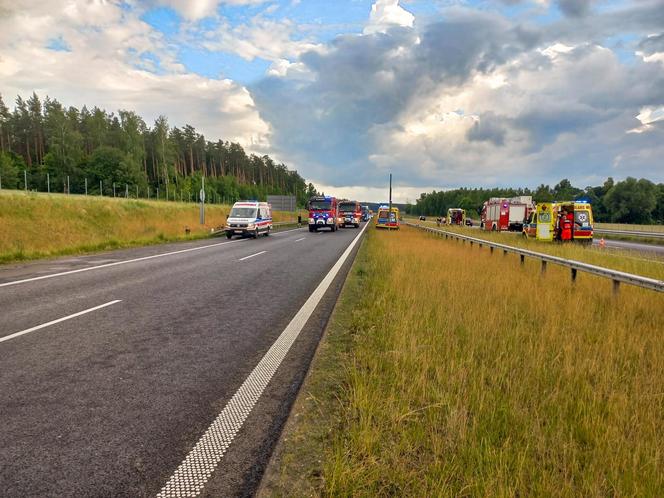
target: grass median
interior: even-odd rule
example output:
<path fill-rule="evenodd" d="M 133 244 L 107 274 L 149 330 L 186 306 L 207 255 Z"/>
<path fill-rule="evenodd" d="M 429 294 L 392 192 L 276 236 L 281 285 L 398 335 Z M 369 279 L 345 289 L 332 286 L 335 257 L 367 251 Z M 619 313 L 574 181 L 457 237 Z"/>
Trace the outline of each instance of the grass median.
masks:
<path fill-rule="evenodd" d="M 421 223 L 413 222 L 434 228 L 439 228 L 464 235 L 547 254 L 592 264 L 639 275 L 664 280 L 664 258 L 658 253 L 637 252 L 628 250 L 610 249 L 576 243 L 545 242 L 526 238 L 518 232 L 494 232 L 464 227 L 452 226 L 437 227 L 434 221 Z"/>
<path fill-rule="evenodd" d="M 199 204 L 74 195 L 25 193 L 13 191 L 0 191 L 0 263 L 4 263 L 41 258 L 84 253 L 165 242 L 209 237 L 211 228 L 223 226 L 231 206 L 210 204 L 205 206 L 206 224 L 199 224 Z M 296 218 L 297 214 L 273 212 L 274 222 L 290 221 Z M 184 230 L 189 227 L 189 234 Z"/>
<path fill-rule="evenodd" d="M 508 495 L 595 496 L 618 495 L 657 496 L 664 487 L 662 440 L 664 404 L 664 297 L 651 291 L 624 286 L 617 298 L 603 279 L 584 275 L 572 286 L 567 271 L 550 266 L 544 276 L 534 261 L 520 266 L 516 257 L 448 241 L 405 227 L 400 232 L 371 232 L 361 249 L 320 350 L 291 417 L 262 490 L 262 496 L 447 496 Z"/>

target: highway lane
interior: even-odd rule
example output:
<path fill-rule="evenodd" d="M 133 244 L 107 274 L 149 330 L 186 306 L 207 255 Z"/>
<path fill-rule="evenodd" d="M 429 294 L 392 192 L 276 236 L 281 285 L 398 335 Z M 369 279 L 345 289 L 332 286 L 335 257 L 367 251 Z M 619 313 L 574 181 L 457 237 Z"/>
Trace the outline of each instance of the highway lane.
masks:
<path fill-rule="evenodd" d="M 4 496 L 154 496 L 163 485 L 359 231 L 353 230 L 315 234 L 296 229 L 256 240 L 201 242 L 183 245 L 122 251 L 122 258 L 134 259 L 189 248 L 197 250 L 0 287 L 0 339 L 109 303 L 105 306 L 0 342 L 0 415 L 4 423 L 0 436 L 0 484 Z M 250 494 L 256 485 L 312 355 L 343 280 L 348 262 L 303 330 L 206 487 L 203 494 L 229 496 Z M 90 267 L 95 262 L 119 262 L 113 254 L 20 266 L 0 271 L 0 283 L 44 275 L 45 264 L 63 271 Z"/>
<path fill-rule="evenodd" d="M 604 241 L 606 248 L 625 250 L 643 253 L 656 254 L 659 256 L 664 256 L 664 245 L 662 245 L 647 243 L 618 240 L 605 238 Z M 599 246 L 601 237 L 596 235 L 592 245 Z"/>

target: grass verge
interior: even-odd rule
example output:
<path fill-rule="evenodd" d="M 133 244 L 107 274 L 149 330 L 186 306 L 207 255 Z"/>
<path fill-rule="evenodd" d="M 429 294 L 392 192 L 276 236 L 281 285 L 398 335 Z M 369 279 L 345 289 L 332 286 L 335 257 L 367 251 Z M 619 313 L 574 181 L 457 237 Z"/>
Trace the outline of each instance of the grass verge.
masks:
<path fill-rule="evenodd" d="M 449 242 L 406 227 L 399 232 L 370 231 L 356 262 L 287 429 L 262 496 L 600 496 L 615 495 L 658 496 L 664 488 L 664 455 L 661 445 L 664 428 L 664 314 L 664 296 L 626 285 L 617 299 L 598 277 L 584 276 L 572 287 L 567 271 L 552 267 L 542 276 L 535 261 L 520 268 L 515 257 L 492 255 L 487 251 Z"/>
<path fill-rule="evenodd" d="M 58 256 L 93 252 L 119 248 L 209 237 L 211 229 L 223 225 L 231 206 L 224 205 L 205 205 L 206 225 L 199 225 L 199 205 L 190 203 L 138 200 L 88 196 L 70 196 L 59 194 L 42 194 L 1 191 L 0 204 L 0 263 L 4 263 Z M 291 213 L 274 212 L 274 222 L 291 220 L 295 216 Z M 189 227 L 191 233 L 185 234 L 185 227 Z"/>
<path fill-rule="evenodd" d="M 563 244 L 555 242 L 544 242 L 531 239 L 525 239 L 521 234 L 513 232 L 493 232 L 463 227 L 445 226 L 442 229 L 473 237 L 522 248 L 538 252 L 584 262 L 639 275 L 664 280 L 664 260 L 661 255 L 654 253 L 637 253 L 633 251 L 613 249 L 604 249 L 594 246 L 590 247 L 582 244 L 574 243 Z M 435 222 L 431 223 L 427 221 L 426 225 L 436 228 Z"/>

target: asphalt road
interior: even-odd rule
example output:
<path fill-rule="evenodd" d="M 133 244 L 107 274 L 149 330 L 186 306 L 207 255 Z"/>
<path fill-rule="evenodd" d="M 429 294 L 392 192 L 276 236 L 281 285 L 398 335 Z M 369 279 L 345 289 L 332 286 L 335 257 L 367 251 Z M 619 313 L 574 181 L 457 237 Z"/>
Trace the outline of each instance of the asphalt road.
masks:
<path fill-rule="evenodd" d="M 158 246 L 0 268 L 0 494 L 4 497 L 49 496 L 155 496 L 293 318 L 359 231 L 352 229 L 311 234 L 303 229 L 278 233 L 255 240 L 220 240 Z M 251 496 L 257 485 L 304 375 L 352 261 L 353 252 L 332 282 L 203 489 L 202 496 Z"/>
<path fill-rule="evenodd" d="M 626 250 L 643 253 L 656 254 L 660 256 L 664 256 L 664 245 L 618 240 L 605 238 L 604 241 L 606 249 L 607 248 Z M 593 245 L 598 246 L 600 243 L 601 236 L 596 235 L 593 241 Z"/>

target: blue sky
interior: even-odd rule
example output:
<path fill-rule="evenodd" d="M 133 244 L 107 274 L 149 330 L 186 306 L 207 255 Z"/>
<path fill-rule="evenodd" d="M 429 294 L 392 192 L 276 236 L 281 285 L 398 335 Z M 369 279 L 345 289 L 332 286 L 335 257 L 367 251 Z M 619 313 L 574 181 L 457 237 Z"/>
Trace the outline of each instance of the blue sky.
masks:
<path fill-rule="evenodd" d="M 24 0 L 19 7 L 10 5 L 0 24 L 0 92 L 7 103 L 17 95 L 46 94 L 68 105 L 136 110 L 149 126 L 162 113 L 173 127 L 191 124 L 208 138 L 238 141 L 251 153 L 272 155 L 327 191 L 369 200 L 383 200 L 386 175 L 393 172 L 399 200 L 412 200 L 424 191 L 465 186 L 536 186 L 542 183 L 554 184 L 566 177 L 579 186 L 602 184 L 605 178 L 645 177 L 662 183 L 664 176 L 664 0 L 130 0 L 103 2 L 80 0 Z"/>

